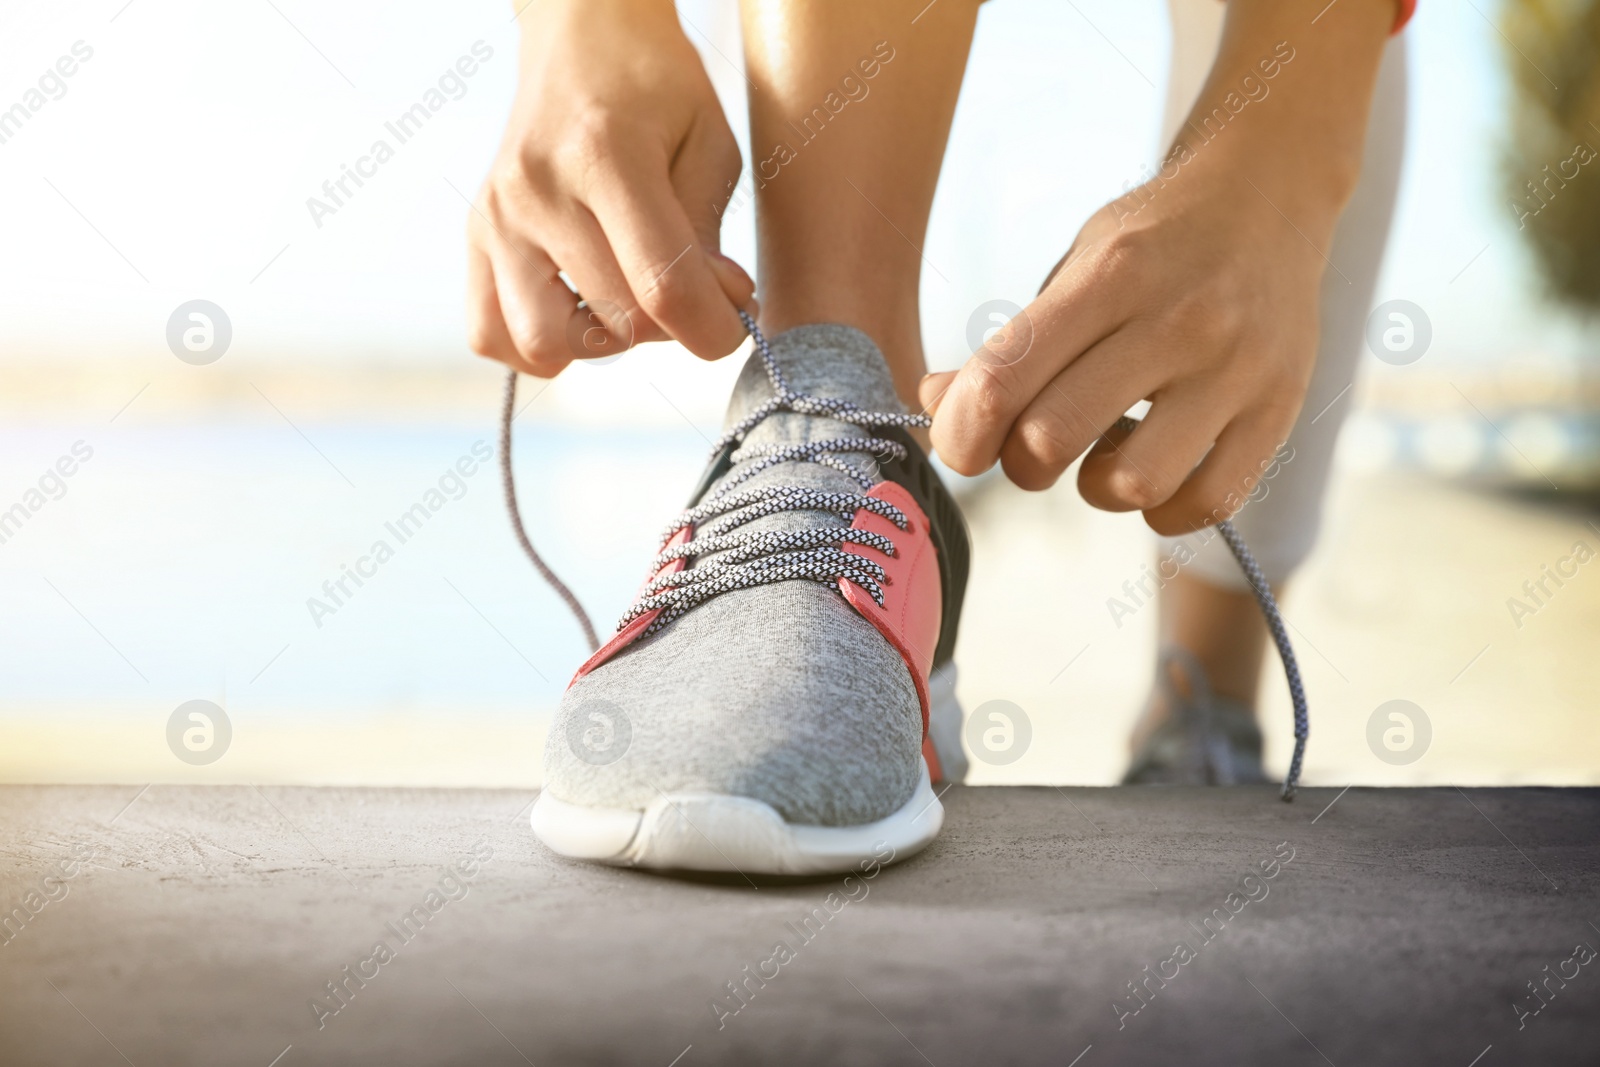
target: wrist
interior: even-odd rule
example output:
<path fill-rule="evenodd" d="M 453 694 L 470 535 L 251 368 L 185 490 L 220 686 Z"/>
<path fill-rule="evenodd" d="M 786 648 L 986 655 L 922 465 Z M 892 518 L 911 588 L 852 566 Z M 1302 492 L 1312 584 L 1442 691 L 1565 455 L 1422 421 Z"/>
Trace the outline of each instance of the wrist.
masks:
<path fill-rule="evenodd" d="M 1182 159 L 1187 152 L 1189 163 L 1180 168 L 1193 174 L 1193 183 L 1207 194 L 1234 201 L 1247 212 L 1288 221 L 1319 245 L 1325 245 L 1355 187 L 1360 174 L 1360 156 L 1352 158 L 1295 146 L 1289 138 L 1240 136 L 1199 143 L 1196 148 L 1187 142 L 1174 147 Z"/>
<path fill-rule="evenodd" d="M 1275 214 L 1281 213 L 1303 230 L 1331 228 L 1359 181 L 1368 113 L 1378 65 L 1395 15 L 1395 0 L 1357 0 L 1326 9 L 1308 25 L 1300 8 L 1276 0 L 1230 0 L 1222 45 L 1205 84 L 1175 138 L 1173 150 L 1184 171 L 1210 175 L 1223 188 L 1242 192 Z"/>
<path fill-rule="evenodd" d="M 1177 151 L 1142 185 L 1107 206 L 1101 226 L 1115 225 L 1116 230 L 1169 230 L 1169 240 L 1214 247 L 1223 246 L 1254 249 L 1279 263 L 1283 271 L 1294 273 L 1303 259 L 1319 270 L 1339 218 L 1341 201 L 1329 190 L 1315 189 L 1289 171 L 1261 166 L 1247 153 L 1242 160 L 1216 142 L 1197 151 Z"/>

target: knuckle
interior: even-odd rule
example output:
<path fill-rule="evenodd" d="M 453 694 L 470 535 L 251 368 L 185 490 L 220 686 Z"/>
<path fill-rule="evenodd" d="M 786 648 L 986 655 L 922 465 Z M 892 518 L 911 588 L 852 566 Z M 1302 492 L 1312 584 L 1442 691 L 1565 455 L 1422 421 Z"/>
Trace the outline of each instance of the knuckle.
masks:
<path fill-rule="evenodd" d="M 1148 510 L 1165 502 L 1171 495 L 1170 491 L 1140 472 L 1120 466 L 1109 474 L 1107 482 L 1109 491 L 1114 498 L 1135 510 Z"/>
<path fill-rule="evenodd" d="M 636 325 L 637 312 L 598 298 L 581 307 L 566 323 L 562 337 L 550 337 L 551 352 L 558 351 L 564 359 L 592 359 L 616 355 L 651 337 Z"/>
<path fill-rule="evenodd" d="M 614 140 L 626 122 L 624 116 L 613 108 L 591 101 L 579 105 L 569 127 L 570 140 L 595 145 L 607 144 Z"/>
<path fill-rule="evenodd" d="M 1025 491 L 1036 492 L 1048 489 L 1056 483 L 1064 467 L 1040 462 L 1038 458 L 1023 449 L 1008 449 L 1002 456 L 1002 467 L 1008 479 Z"/>
<path fill-rule="evenodd" d="M 609 345 L 620 351 L 646 341 L 662 339 L 662 335 L 653 322 L 638 306 L 623 306 L 603 301 L 587 304 L 584 320 L 588 328 L 602 330 L 604 337 L 586 335 L 582 344 L 587 348 L 592 342 L 609 351 Z M 599 354 L 587 350 L 584 355 Z"/>
<path fill-rule="evenodd" d="M 582 106 L 563 132 L 555 141 L 551 149 L 552 161 L 560 171 L 571 174 L 585 174 L 601 159 L 608 155 L 616 145 L 626 139 L 627 120 L 611 108 L 591 104 Z"/>
<path fill-rule="evenodd" d="M 1105 238 L 1094 253 L 1096 267 L 1101 273 L 1120 274 L 1134 269 L 1145 260 L 1150 239 L 1142 230 L 1120 230 Z"/>
<path fill-rule="evenodd" d="M 1010 378 L 999 369 L 981 361 L 968 362 L 961 392 L 962 406 L 970 418 L 985 426 L 1001 422 L 1009 423 L 1017 402 L 1017 391 Z"/>
<path fill-rule="evenodd" d="M 646 269 L 646 288 L 639 301 L 641 308 L 653 319 L 671 318 L 688 307 L 694 291 L 689 274 L 683 270 L 681 262 L 651 264 Z"/>
<path fill-rule="evenodd" d="M 526 197 L 529 191 L 538 187 L 537 177 L 543 171 L 537 159 L 527 153 L 502 154 L 493 164 L 479 200 L 479 207 L 483 216 L 492 221 L 504 219 L 508 205 Z"/>
<path fill-rule="evenodd" d="M 1014 434 L 1027 454 L 1035 459 L 1041 467 L 1052 472 L 1051 481 L 1073 461 L 1082 450 L 1072 427 L 1056 412 L 1045 410 L 1024 416 L 1014 430 Z"/>
<path fill-rule="evenodd" d="M 562 338 L 540 331 L 528 338 L 525 346 L 519 346 L 519 352 L 529 363 L 537 366 L 548 365 L 563 365 L 573 358 Z"/>
<path fill-rule="evenodd" d="M 520 357 L 532 364 L 541 364 L 565 357 L 564 343 L 524 315 L 508 317 L 506 324 L 513 345 Z"/>
<path fill-rule="evenodd" d="M 1174 320 L 1187 340 L 1204 344 L 1219 345 L 1236 337 L 1243 326 L 1243 313 L 1236 301 L 1220 298 L 1205 290 L 1185 294 L 1174 309 Z"/>
<path fill-rule="evenodd" d="M 549 214 L 549 206 L 554 202 L 556 185 L 544 161 L 518 156 L 496 162 L 468 219 L 468 232 L 479 246 L 486 248 L 518 235 L 537 240 Z"/>

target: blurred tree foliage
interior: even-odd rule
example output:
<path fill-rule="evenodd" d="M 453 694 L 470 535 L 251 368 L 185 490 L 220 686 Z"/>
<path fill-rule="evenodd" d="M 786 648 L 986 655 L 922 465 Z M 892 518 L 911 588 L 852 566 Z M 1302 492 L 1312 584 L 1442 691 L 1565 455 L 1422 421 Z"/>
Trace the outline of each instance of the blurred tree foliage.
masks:
<path fill-rule="evenodd" d="M 1506 0 L 1500 17 L 1512 90 L 1512 131 L 1505 150 L 1504 169 L 1512 213 L 1535 254 L 1544 282 L 1554 298 L 1592 315 L 1600 312 L 1600 0 Z"/>

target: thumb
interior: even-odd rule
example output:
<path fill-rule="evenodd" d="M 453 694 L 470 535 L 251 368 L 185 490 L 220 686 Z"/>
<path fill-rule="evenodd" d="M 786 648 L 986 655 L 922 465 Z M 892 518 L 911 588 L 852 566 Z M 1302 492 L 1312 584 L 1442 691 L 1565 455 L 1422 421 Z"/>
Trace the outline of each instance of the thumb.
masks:
<path fill-rule="evenodd" d="M 918 386 L 918 398 L 925 414 L 936 416 L 943 396 L 957 377 L 957 371 L 942 371 L 925 375 Z"/>
<path fill-rule="evenodd" d="M 735 307 L 746 311 L 754 317 L 759 316 L 759 303 L 754 299 L 755 284 L 749 275 L 737 262 L 717 251 L 713 250 L 706 255 L 712 271 L 724 293 Z"/>
<path fill-rule="evenodd" d="M 671 168 L 670 181 L 708 264 L 720 287 L 734 307 L 756 314 L 754 302 L 755 282 L 740 265 L 720 252 L 721 224 L 730 198 L 735 194 L 742 163 L 730 132 L 722 138 L 699 122 L 690 131 Z"/>

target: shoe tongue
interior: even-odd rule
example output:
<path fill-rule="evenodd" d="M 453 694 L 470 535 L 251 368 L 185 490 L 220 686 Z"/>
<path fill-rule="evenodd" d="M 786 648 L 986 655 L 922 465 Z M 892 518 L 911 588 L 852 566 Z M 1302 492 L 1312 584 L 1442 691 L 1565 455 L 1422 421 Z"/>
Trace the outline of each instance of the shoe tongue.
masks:
<path fill-rule="evenodd" d="M 906 410 L 895 392 L 890 371 L 877 345 L 864 333 L 852 327 L 836 324 L 813 324 L 789 330 L 769 340 L 769 348 L 783 378 L 791 390 L 821 398 L 842 398 L 868 411 L 902 413 Z M 745 439 L 752 444 L 799 443 L 842 436 L 868 436 L 871 432 L 830 418 L 781 412 L 767 417 Z M 724 425 L 725 432 L 775 394 L 759 352 L 752 352 L 733 391 Z"/>
<path fill-rule="evenodd" d="M 867 411 L 900 413 L 905 410 L 894 392 L 891 375 L 876 345 L 863 332 L 843 325 L 819 324 L 794 328 L 770 340 L 769 347 L 784 381 L 791 390 L 817 397 L 844 399 Z M 754 446 L 786 445 L 873 436 L 872 430 L 827 417 L 782 411 L 769 414 L 746 435 L 744 444 Z M 789 461 L 769 467 L 740 484 L 746 488 L 783 485 L 846 493 L 861 493 L 863 486 L 847 473 L 815 462 Z M 725 433 L 776 394 L 758 351 L 750 356 L 732 393 L 724 428 Z M 753 533 L 845 525 L 837 513 L 802 510 L 779 512 L 753 520 L 739 529 Z M 837 456 L 871 479 L 878 477 L 878 468 L 871 454 L 845 451 Z M 709 488 L 708 497 L 759 460 L 749 459 L 733 468 Z M 698 567 L 717 560 L 722 552 L 699 557 L 690 567 Z"/>

